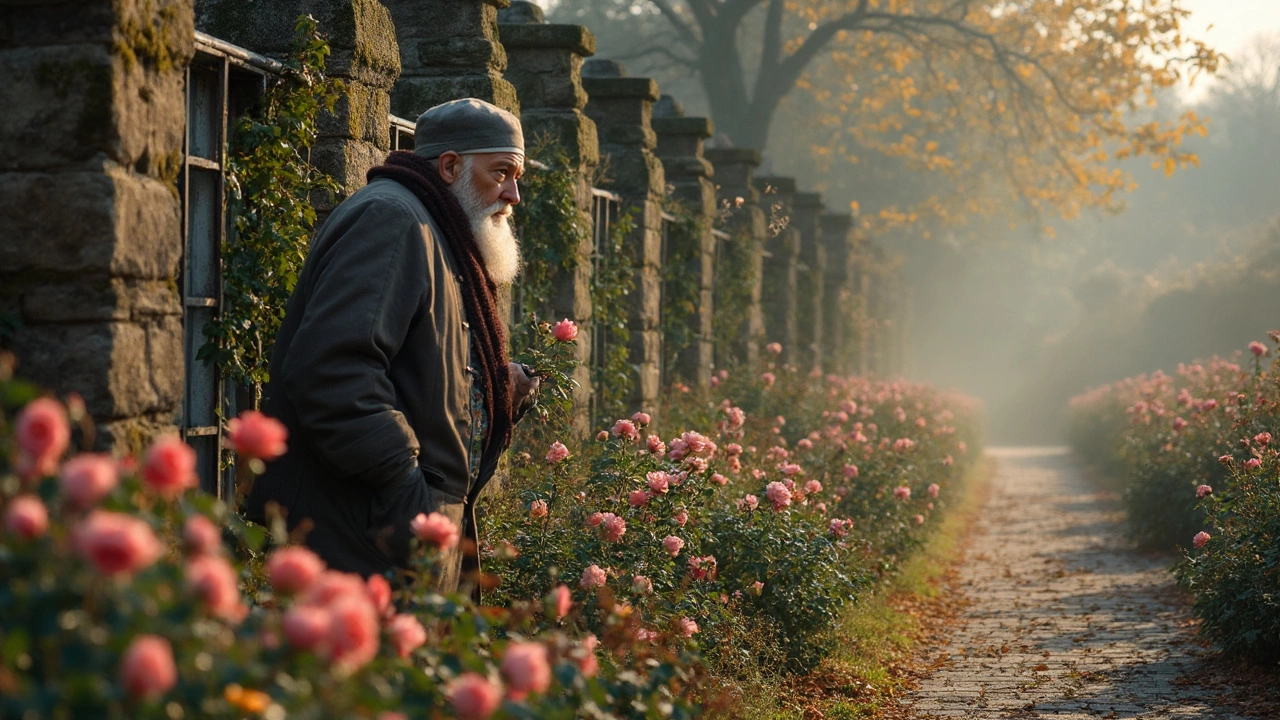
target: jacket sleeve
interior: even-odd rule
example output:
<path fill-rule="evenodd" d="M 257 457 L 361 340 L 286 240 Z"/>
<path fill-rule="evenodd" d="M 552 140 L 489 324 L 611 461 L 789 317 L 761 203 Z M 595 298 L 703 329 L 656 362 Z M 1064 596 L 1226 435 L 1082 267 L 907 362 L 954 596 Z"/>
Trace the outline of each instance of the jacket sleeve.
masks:
<path fill-rule="evenodd" d="M 310 450 L 335 470 L 336 476 L 358 480 L 380 489 L 417 473 L 418 440 L 404 415 L 396 409 L 389 369 L 431 287 L 422 227 L 408 208 L 393 201 L 367 203 L 332 219 L 341 222 L 324 234 L 322 253 L 307 291 L 304 314 L 282 366 L 282 387 L 295 409 Z"/>

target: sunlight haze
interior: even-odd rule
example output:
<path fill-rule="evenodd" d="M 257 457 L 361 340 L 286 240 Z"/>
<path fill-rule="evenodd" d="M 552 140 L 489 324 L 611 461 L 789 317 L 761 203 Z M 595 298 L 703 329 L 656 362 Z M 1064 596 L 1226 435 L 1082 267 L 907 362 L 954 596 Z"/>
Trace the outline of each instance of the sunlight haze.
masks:
<path fill-rule="evenodd" d="M 1215 49 L 1233 57 L 1255 34 L 1270 32 L 1280 32 L 1280 0 L 1186 0 L 1185 4 L 1193 13 L 1185 28 L 1192 37 L 1205 40 Z M 1199 98 L 1214 81 L 1199 79 L 1189 91 L 1190 98 Z"/>

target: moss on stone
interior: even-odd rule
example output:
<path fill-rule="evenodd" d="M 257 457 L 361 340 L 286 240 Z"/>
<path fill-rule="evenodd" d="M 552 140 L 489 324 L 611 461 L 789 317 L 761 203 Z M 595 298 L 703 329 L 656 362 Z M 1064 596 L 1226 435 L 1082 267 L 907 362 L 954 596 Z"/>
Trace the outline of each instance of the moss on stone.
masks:
<path fill-rule="evenodd" d="M 113 45 L 113 53 L 123 59 L 126 69 L 132 70 L 140 61 L 162 74 L 183 66 L 185 60 L 175 49 L 178 45 L 178 7 L 174 4 L 165 5 L 156 13 L 152 0 L 143 0 L 140 13 L 141 21 L 132 15 L 124 13 L 118 26 L 118 36 Z"/>

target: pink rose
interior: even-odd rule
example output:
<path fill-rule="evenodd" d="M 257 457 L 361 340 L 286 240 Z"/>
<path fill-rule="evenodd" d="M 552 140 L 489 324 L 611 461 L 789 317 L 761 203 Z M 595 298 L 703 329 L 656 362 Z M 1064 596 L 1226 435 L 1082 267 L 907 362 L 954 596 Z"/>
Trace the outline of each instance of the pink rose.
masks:
<path fill-rule="evenodd" d="M 673 558 L 679 555 L 685 544 L 683 540 L 676 536 L 667 536 L 663 541 L 664 550 Z"/>
<path fill-rule="evenodd" d="M 670 477 L 666 472 L 660 471 L 654 471 L 647 474 L 647 486 L 656 494 L 664 494 L 669 491 Z"/>
<path fill-rule="evenodd" d="M 637 441 L 639 438 L 639 433 L 635 425 L 631 420 L 625 419 L 619 419 L 611 428 L 610 433 L 615 437 L 620 437 L 632 441 Z"/>
<path fill-rule="evenodd" d="M 688 520 L 688 514 L 685 508 L 680 508 L 673 517 L 673 519 L 680 527 L 684 527 Z"/>
<path fill-rule="evenodd" d="M 62 468 L 60 476 L 60 490 L 72 507 L 79 509 L 84 509 L 98 504 L 118 483 L 118 468 L 116 462 L 108 456 L 97 454 L 80 454 L 67 461 Z"/>
<path fill-rule="evenodd" d="M 535 518 L 545 518 L 548 514 L 548 507 L 546 501 L 541 499 L 532 501 L 529 512 L 530 517 Z"/>
<path fill-rule="evenodd" d="M 908 438 L 902 438 L 895 441 L 893 444 L 894 450 L 900 453 L 904 453 L 912 449 L 916 443 Z"/>
<path fill-rule="evenodd" d="M 186 568 L 186 579 L 188 586 L 211 616 L 233 621 L 238 621 L 244 617 L 248 609 L 242 604 L 236 571 L 225 558 L 214 555 L 202 555 L 191 559 Z"/>
<path fill-rule="evenodd" d="M 584 569 L 579 584 L 584 589 L 589 589 L 602 586 L 606 583 L 607 577 L 605 571 L 595 564 L 593 564 Z"/>
<path fill-rule="evenodd" d="M 1245 461 L 1244 467 L 1251 470 L 1259 468 L 1262 462 L 1257 458 L 1251 458 Z"/>
<path fill-rule="evenodd" d="M 448 701 L 459 720 L 483 720 L 491 716 L 498 708 L 502 698 L 501 687 L 491 682 L 483 676 L 474 672 L 468 672 L 461 675 L 449 684 L 446 693 Z"/>
<path fill-rule="evenodd" d="M 579 650 L 579 658 L 577 662 L 579 670 L 585 677 L 593 677 L 598 671 L 598 661 L 595 654 L 595 649 L 598 644 L 598 640 L 594 634 L 588 634 L 583 640 L 582 644 Z"/>
<path fill-rule="evenodd" d="M 642 411 L 638 411 L 631 416 L 632 421 L 641 426 L 646 426 L 650 424 L 652 419 L 650 415 Z"/>
<path fill-rule="evenodd" d="M 813 442 L 807 438 L 803 438 L 797 442 L 797 448 L 803 450 L 808 450 L 813 448 Z"/>
<path fill-rule="evenodd" d="M 692 637 L 695 633 L 699 632 L 699 628 L 696 622 L 688 617 L 685 617 L 680 619 L 678 624 L 681 635 L 686 638 Z"/>
<path fill-rule="evenodd" d="M 834 518 L 829 522 L 829 531 L 834 535 L 838 537 L 843 537 L 847 535 L 852 526 L 852 521 Z"/>
<path fill-rule="evenodd" d="M 927 493 L 930 498 L 937 498 L 941 489 L 937 483 L 931 483 L 927 489 Z"/>
<path fill-rule="evenodd" d="M 767 344 L 765 348 L 768 353 L 776 356 L 781 354 L 782 350 L 781 344 L 777 342 L 772 342 Z"/>
<path fill-rule="evenodd" d="M 745 509 L 752 511 L 756 510 L 758 506 L 758 498 L 754 495 L 748 494 L 740 501 Z"/>
<path fill-rule="evenodd" d="M 1217 399 L 1209 399 L 1201 403 L 1200 406 L 1201 411 L 1210 411 L 1216 408 L 1218 404 Z"/>
<path fill-rule="evenodd" d="M 735 430 L 742 427 L 745 423 L 745 413 L 740 407 L 729 407 L 724 410 L 726 417 L 726 421 L 727 427 L 731 430 Z"/>
<path fill-rule="evenodd" d="M 565 318 L 553 325 L 552 330 L 552 334 L 556 341 L 563 342 L 568 342 L 575 341 L 578 335 L 578 328 L 576 324 L 567 318 Z"/>
<path fill-rule="evenodd" d="M 925 519 L 923 515 L 918 514 L 914 516 L 915 524 L 923 524 Z"/>
<path fill-rule="evenodd" d="M 1197 487 L 1196 494 L 1197 498 L 1203 498 L 1213 493 L 1212 487 L 1206 484 L 1202 484 Z"/>
<path fill-rule="evenodd" d="M 859 473 L 857 466 L 850 464 L 845 464 L 842 470 L 843 474 L 846 478 L 851 479 L 858 477 Z"/>
<path fill-rule="evenodd" d="M 1172 428 L 1174 432 L 1179 432 L 1185 428 L 1187 424 L 1185 420 L 1179 416 L 1175 418 L 1172 422 Z"/>
<path fill-rule="evenodd" d="M 327 570 L 320 575 L 300 599 L 303 604 L 315 606 L 326 607 L 338 599 L 347 596 L 360 598 L 368 600 L 368 596 L 366 583 L 359 575 L 331 570 Z"/>
<path fill-rule="evenodd" d="M 267 560 L 265 568 L 268 580 L 275 592 L 282 595 L 295 595 L 307 591 L 324 570 L 324 563 L 315 553 L 306 548 L 298 546 L 290 546 L 274 550 Z"/>
<path fill-rule="evenodd" d="M 121 683 L 128 696 L 136 698 L 152 698 L 162 695 L 172 689 L 177 681 L 177 670 L 171 645 L 167 639 L 154 635 L 140 635 L 131 642 L 121 659 L 120 674 Z"/>
<path fill-rule="evenodd" d="M 518 701 L 522 700 L 530 693 L 543 693 L 549 688 L 551 680 L 551 670 L 546 647 L 538 642 L 518 642 L 509 645 L 500 665 L 500 670 L 508 686 L 508 696 Z"/>
<path fill-rule="evenodd" d="M 760 375 L 760 379 L 765 387 L 772 387 L 776 381 L 776 377 L 774 373 L 770 372 L 765 372 Z"/>
<path fill-rule="evenodd" d="M 176 436 L 165 436 L 156 440 L 147 452 L 142 476 L 145 483 L 154 491 L 164 497 L 173 498 L 197 484 L 195 469 L 196 456 L 194 450 Z"/>
<path fill-rule="evenodd" d="M 287 449 L 286 441 L 288 432 L 284 425 L 277 420 L 255 410 L 247 410 L 227 423 L 227 444 L 241 456 L 265 460 L 272 460 L 284 455 Z"/>
<path fill-rule="evenodd" d="M 14 497 L 9 503 L 4 516 L 6 530 L 13 536 L 26 540 L 31 540 L 44 535 L 47 530 L 49 518 L 46 507 L 36 495 L 27 494 Z"/>
<path fill-rule="evenodd" d="M 1201 531 L 1194 536 L 1193 541 L 1194 547 L 1198 549 L 1203 547 L 1210 539 L 1211 537 L 1207 532 Z"/>
<path fill-rule="evenodd" d="M 758 597 L 763 593 L 764 583 L 760 581 L 756 581 L 752 583 L 751 590 L 753 594 Z"/>
<path fill-rule="evenodd" d="M 202 515 L 194 515 L 185 520 L 183 532 L 183 541 L 186 551 L 192 556 L 216 555 L 222 550 L 220 530 L 208 518 Z"/>
<path fill-rule="evenodd" d="M 600 512 L 593 512 L 587 517 L 587 522 L 590 527 L 598 527 L 604 520 L 604 514 Z"/>
<path fill-rule="evenodd" d="M 353 671 L 365 665 L 378 654 L 380 627 L 376 609 L 366 596 L 349 595 L 335 599 L 329 606 L 330 622 L 325 647 L 328 661 L 349 671 Z"/>
<path fill-rule="evenodd" d="M 778 512 L 790 505 L 792 501 L 792 493 L 783 483 L 774 481 L 768 484 L 766 488 L 766 497 L 770 502 L 774 511 Z"/>
<path fill-rule="evenodd" d="M 569 456 L 569 452 L 566 446 L 559 441 L 555 441 L 551 445 L 548 452 L 545 457 L 546 462 L 553 464 L 557 464 L 565 459 Z"/>
<path fill-rule="evenodd" d="M 661 456 L 665 454 L 667 450 L 665 443 L 656 435 L 651 434 L 646 437 L 647 448 L 652 455 Z"/>
<path fill-rule="evenodd" d="M 626 532 L 626 524 L 624 519 L 613 513 L 604 513 L 601 525 L 605 539 L 610 542 L 619 542 Z"/>
<path fill-rule="evenodd" d="M 401 658 L 408 658 L 412 651 L 425 644 L 427 637 L 426 630 L 416 617 L 406 614 L 397 614 L 392 618 L 387 627 L 393 647 Z"/>
<path fill-rule="evenodd" d="M 1254 436 L 1253 440 L 1258 444 L 1264 446 L 1268 445 L 1272 439 L 1271 433 L 1267 432 L 1261 432 Z"/>
<path fill-rule="evenodd" d="M 564 584 L 560 584 L 550 592 L 546 599 L 549 614 L 553 614 L 557 620 L 563 618 L 570 610 L 572 606 L 572 602 L 570 590 Z"/>
<path fill-rule="evenodd" d="M 56 469 L 58 460 L 68 447 L 70 440 L 70 428 L 65 408 L 52 398 L 43 397 L 30 401 L 18 415 L 15 427 L 15 442 L 24 459 L 23 466 L 36 476 L 51 475 Z"/>
<path fill-rule="evenodd" d="M 785 476 L 792 477 L 801 473 L 802 469 L 800 465 L 788 462 L 780 464 L 778 468 Z"/>
<path fill-rule="evenodd" d="M 822 484 L 817 480 L 810 480 L 805 483 L 804 488 L 806 494 L 811 494 L 820 492 L 823 488 Z"/>
<path fill-rule="evenodd" d="M 383 618 L 390 617 L 392 613 L 391 599 L 392 591 L 388 581 L 383 575 L 372 575 L 365 581 L 367 597 L 373 605 L 378 615 Z"/>
<path fill-rule="evenodd" d="M 418 539 L 429 545 L 433 546 L 438 550 L 448 550 L 456 545 L 460 536 L 459 528 L 449 517 L 437 512 L 427 514 L 419 513 L 411 522 L 411 530 Z"/>
<path fill-rule="evenodd" d="M 897 486 L 894 491 L 894 496 L 904 500 L 909 499 L 911 495 L 911 491 L 909 487 L 903 486 Z"/>
<path fill-rule="evenodd" d="M 728 478 L 720 473 L 713 473 L 709 479 L 712 483 L 723 486 L 728 483 Z"/>
<path fill-rule="evenodd" d="M 649 493 L 643 490 L 634 490 L 629 493 L 628 498 L 629 505 L 633 507 L 641 507 L 648 503 L 650 499 Z"/>
<path fill-rule="evenodd" d="M 107 575 L 131 575 L 155 562 L 162 555 L 163 547 L 146 521 L 125 514 L 94 509 L 74 531 L 73 540 L 78 553 L 100 572 Z"/>
<path fill-rule="evenodd" d="M 1267 350 L 1265 345 L 1257 341 L 1249 342 L 1249 349 L 1255 356 L 1260 357 L 1266 354 Z"/>
<path fill-rule="evenodd" d="M 282 621 L 282 628 L 285 638 L 293 648 L 304 651 L 318 652 L 327 636 L 329 627 L 331 621 L 329 611 L 322 607 L 303 605 L 295 605 L 285 612 Z"/>
<path fill-rule="evenodd" d="M 632 592 L 636 594 L 645 595 L 650 594 L 653 590 L 652 582 L 648 577 L 641 575 L 634 575 L 632 585 Z"/>

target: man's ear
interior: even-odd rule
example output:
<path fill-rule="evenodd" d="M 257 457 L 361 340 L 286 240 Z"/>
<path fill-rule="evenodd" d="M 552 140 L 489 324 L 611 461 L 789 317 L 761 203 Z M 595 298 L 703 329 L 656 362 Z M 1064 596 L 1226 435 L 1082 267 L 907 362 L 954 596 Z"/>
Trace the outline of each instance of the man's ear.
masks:
<path fill-rule="evenodd" d="M 456 151 L 446 151 L 439 156 L 437 163 L 438 172 L 446 184 L 451 185 L 457 180 L 461 172 L 463 163 L 462 158 Z"/>

